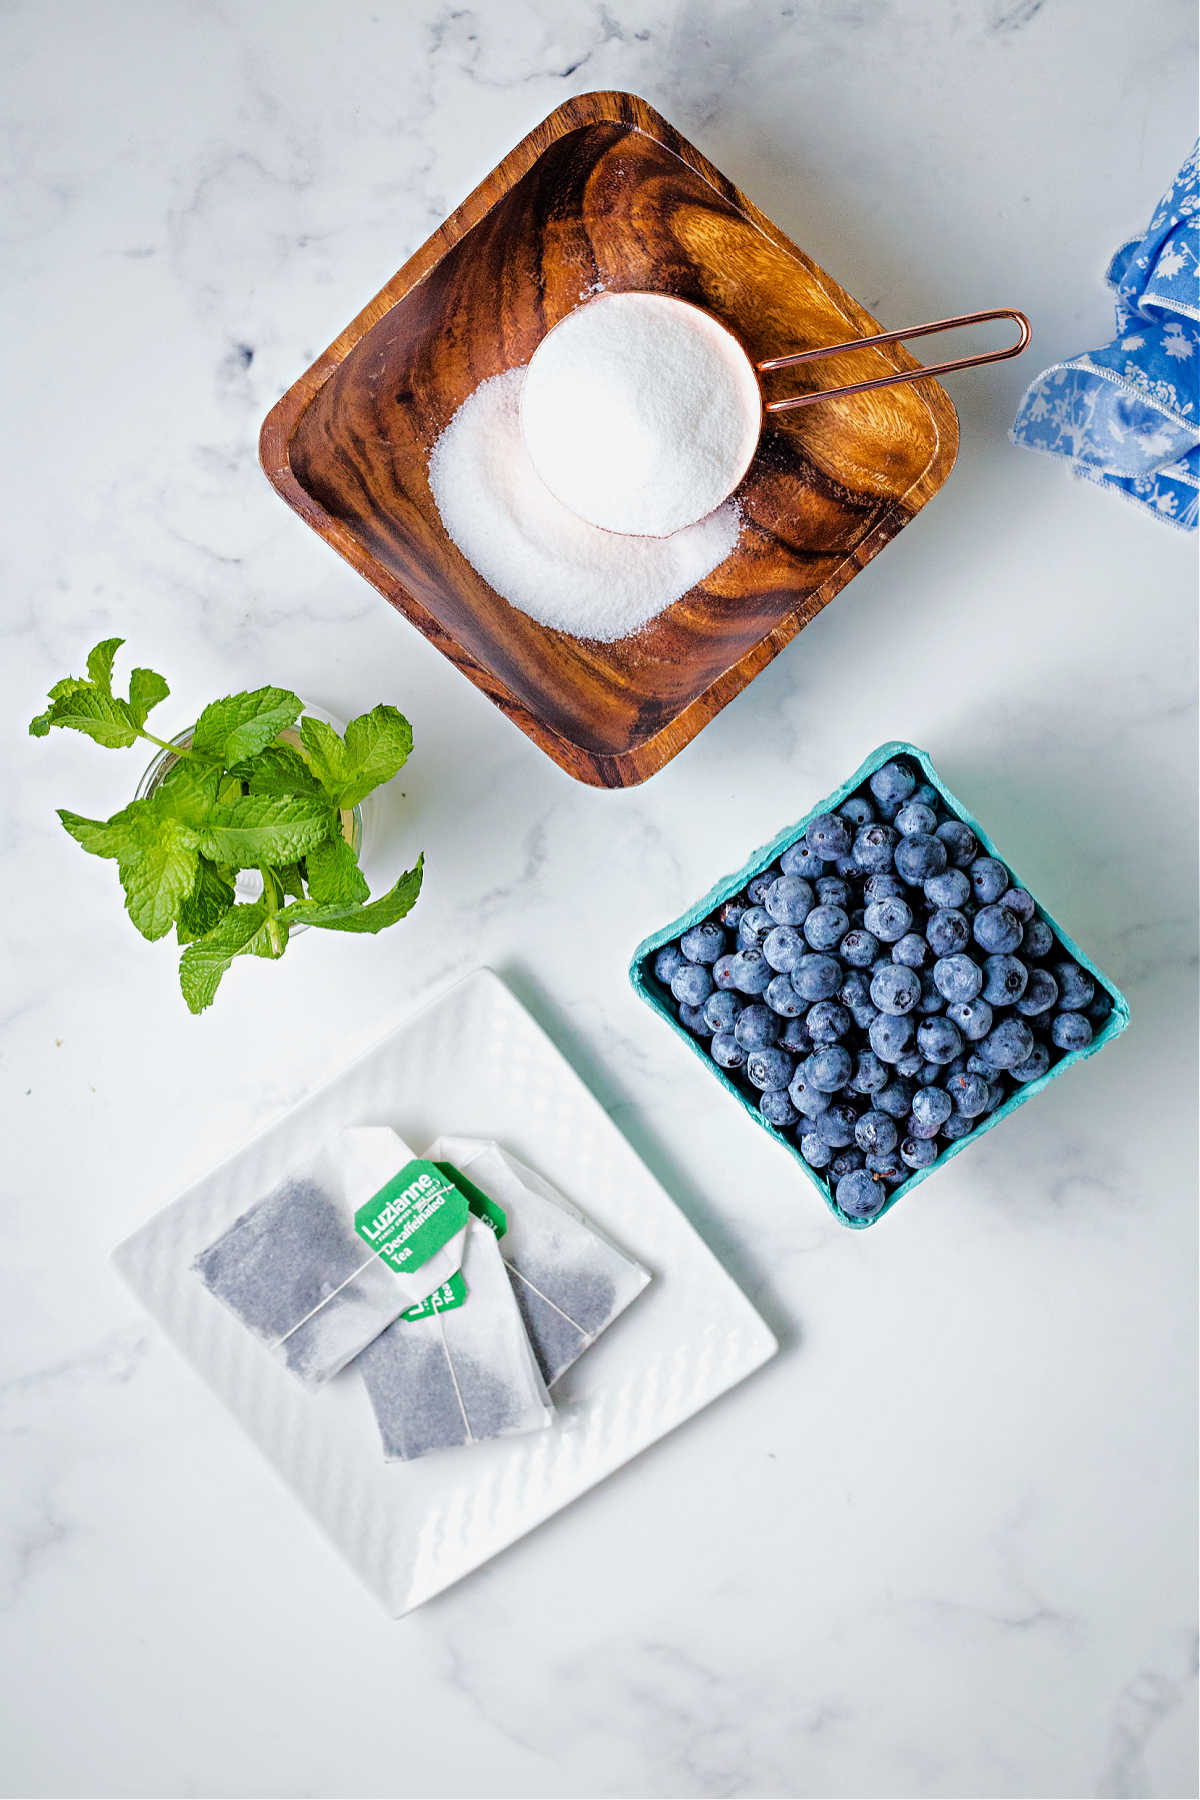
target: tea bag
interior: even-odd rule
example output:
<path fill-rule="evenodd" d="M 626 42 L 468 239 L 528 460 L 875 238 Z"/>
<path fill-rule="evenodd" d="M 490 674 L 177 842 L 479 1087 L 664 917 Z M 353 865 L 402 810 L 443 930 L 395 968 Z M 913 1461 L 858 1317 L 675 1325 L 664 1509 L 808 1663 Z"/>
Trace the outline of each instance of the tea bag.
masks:
<path fill-rule="evenodd" d="M 549 1388 L 641 1292 L 650 1280 L 649 1272 L 600 1233 L 558 1190 L 494 1142 L 443 1136 L 426 1152 L 431 1161 L 446 1163 L 459 1170 L 505 1211 L 508 1229 L 499 1244 L 539 1367 Z"/>
<path fill-rule="evenodd" d="M 420 1318 L 400 1317 L 362 1351 L 355 1366 L 363 1375 L 388 1460 L 413 1460 L 433 1451 L 544 1428 L 552 1421 L 553 1409 L 530 1346 L 492 1228 L 474 1216 L 469 1220 L 461 1271 L 466 1293 L 460 1304 L 443 1305 L 435 1294 Z"/>
<path fill-rule="evenodd" d="M 306 1383 L 317 1386 L 338 1372 L 398 1316 L 455 1273 L 461 1261 L 466 1225 L 413 1271 L 394 1268 L 355 1228 L 355 1214 L 414 1160 L 412 1151 L 395 1132 L 383 1127 L 358 1127 L 341 1131 L 251 1208 L 195 1259 L 194 1266 L 205 1286 Z"/>

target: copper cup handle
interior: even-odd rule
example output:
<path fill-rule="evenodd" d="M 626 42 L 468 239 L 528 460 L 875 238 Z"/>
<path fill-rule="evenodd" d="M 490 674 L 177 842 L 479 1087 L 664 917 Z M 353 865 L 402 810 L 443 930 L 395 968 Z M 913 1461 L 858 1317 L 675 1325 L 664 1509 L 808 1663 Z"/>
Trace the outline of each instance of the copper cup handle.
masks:
<path fill-rule="evenodd" d="M 805 392 L 789 398 L 767 402 L 764 409 L 767 414 L 782 412 L 836 396 L 849 395 L 938 376 L 958 370 L 1008 359 L 1021 353 L 1031 341 L 1031 328 L 1027 317 L 1016 309 L 998 308 L 931 322 L 916 326 L 764 360 L 755 365 L 758 373 L 768 373 L 847 351 L 887 344 L 998 319 L 1011 319 L 1019 325 L 1019 336 L 1016 342 L 1000 349 L 905 371 L 897 371 L 884 376 L 835 388 Z"/>

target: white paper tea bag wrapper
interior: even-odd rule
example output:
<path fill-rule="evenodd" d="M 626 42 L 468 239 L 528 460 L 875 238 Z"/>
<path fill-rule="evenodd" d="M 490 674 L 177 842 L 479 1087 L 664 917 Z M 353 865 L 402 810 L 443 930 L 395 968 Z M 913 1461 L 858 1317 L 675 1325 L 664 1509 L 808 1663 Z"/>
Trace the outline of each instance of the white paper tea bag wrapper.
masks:
<path fill-rule="evenodd" d="M 557 1189 L 494 1142 L 443 1135 L 426 1153 L 428 1160 L 451 1163 L 505 1211 L 508 1229 L 499 1244 L 533 1349 L 548 1387 L 554 1383 L 643 1290 L 651 1278 L 647 1270 L 608 1240 Z"/>
<path fill-rule="evenodd" d="M 400 1318 L 363 1350 L 354 1367 L 363 1375 L 388 1460 L 413 1460 L 430 1452 L 544 1428 L 553 1419 L 553 1409 L 527 1337 L 492 1229 L 474 1216 L 469 1221 L 461 1271 L 467 1298 L 445 1310 L 435 1307 L 419 1319 Z"/>
<path fill-rule="evenodd" d="M 399 1315 L 453 1275 L 462 1263 L 465 1226 L 414 1271 L 399 1270 L 356 1231 L 354 1215 L 414 1159 L 414 1153 L 394 1131 L 384 1127 L 355 1127 L 340 1132 L 225 1231 L 192 1265 L 204 1283 L 253 1333 L 267 1343 L 305 1383 L 317 1386 L 338 1372 Z"/>

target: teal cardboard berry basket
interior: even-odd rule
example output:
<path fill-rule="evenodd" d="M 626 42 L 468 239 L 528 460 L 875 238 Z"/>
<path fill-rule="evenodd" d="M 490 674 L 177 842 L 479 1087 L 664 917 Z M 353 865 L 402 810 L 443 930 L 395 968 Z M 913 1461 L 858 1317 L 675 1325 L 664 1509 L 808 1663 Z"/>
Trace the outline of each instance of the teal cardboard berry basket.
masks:
<path fill-rule="evenodd" d="M 737 894 L 803 834 L 810 819 L 819 813 L 835 810 L 887 761 L 900 756 L 918 766 L 952 815 L 971 827 L 984 851 L 1006 865 L 1016 886 L 1025 886 L 1011 860 L 1001 853 L 981 826 L 943 782 L 926 752 L 908 743 L 892 741 L 880 747 L 868 757 L 850 779 L 753 854 L 740 870 L 721 879 L 686 913 L 646 939 L 636 949 L 630 967 L 630 979 L 637 993 L 669 1025 L 756 1124 L 791 1155 L 840 1223 L 852 1229 L 864 1229 L 877 1223 L 908 1193 L 1075 1064 L 1095 1054 L 1121 1033 L 1129 1023 L 1130 1010 L 1125 998 L 1047 910 L 1036 903 L 1036 915 L 1050 927 L 1067 957 L 1073 958 L 1111 1000 L 1112 1012 L 1085 1048 L 1064 1053 L 1042 1076 L 1023 1086 L 965 1136 L 942 1149 L 933 1165 L 915 1172 L 893 1190 L 880 1210 L 867 1219 L 851 1218 L 840 1209 L 828 1182 L 805 1162 L 789 1131 L 770 1126 L 761 1114 L 753 1097 L 712 1061 L 704 1045 L 677 1020 L 672 996 L 652 972 L 655 953 Z"/>

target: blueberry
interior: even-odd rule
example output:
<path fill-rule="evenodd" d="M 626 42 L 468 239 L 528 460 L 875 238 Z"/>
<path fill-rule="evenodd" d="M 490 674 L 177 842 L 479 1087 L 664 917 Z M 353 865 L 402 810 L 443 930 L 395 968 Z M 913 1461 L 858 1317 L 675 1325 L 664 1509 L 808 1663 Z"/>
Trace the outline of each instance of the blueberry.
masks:
<path fill-rule="evenodd" d="M 865 971 L 853 969 L 847 974 L 837 997 L 847 1009 L 860 1031 L 868 1030 L 872 1022 L 878 1015 L 878 1010 L 870 999 L 870 980 Z"/>
<path fill-rule="evenodd" d="M 865 909 L 865 925 L 867 930 L 883 943 L 894 944 L 909 932 L 913 922 L 913 914 L 908 904 L 902 899 L 893 897 L 872 902 Z"/>
<path fill-rule="evenodd" d="M 802 1014 L 807 1003 L 798 995 L 788 976 L 781 973 L 775 975 L 765 991 L 765 1002 L 772 1011 L 784 1018 L 793 1018 Z"/>
<path fill-rule="evenodd" d="M 925 936 L 936 956 L 942 957 L 954 954 L 965 949 L 970 940 L 970 924 L 962 911 L 952 908 L 939 908 L 931 914 L 927 922 Z"/>
<path fill-rule="evenodd" d="M 700 1037 L 709 1037 L 713 1036 L 712 1027 L 707 1024 L 703 1007 L 681 1003 L 678 1010 L 679 1021 L 692 1033 Z"/>
<path fill-rule="evenodd" d="M 1075 1051 L 1084 1048 L 1092 1041 L 1093 1033 L 1091 1024 L 1083 1013 L 1076 1011 L 1064 1011 L 1056 1014 L 1051 1026 L 1051 1037 L 1055 1046 L 1065 1051 Z"/>
<path fill-rule="evenodd" d="M 971 899 L 971 888 L 969 879 L 961 869 L 948 869 L 940 874 L 930 877 L 924 884 L 925 897 L 931 907 L 956 909 L 964 906 Z"/>
<path fill-rule="evenodd" d="M 739 1043 L 748 1051 L 763 1050 L 775 1044 L 780 1033 L 780 1019 L 766 1005 L 755 1003 L 743 1008 L 734 1024 L 734 1033 Z"/>
<path fill-rule="evenodd" d="M 1027 1024 L 1019 1018 L 1010 1017 L 998 1023 L 982 1042 L 981 1049 L 983 1057 L 994 1070 L 1010 1069 L 1027 1060 L 1033 1050 L 1034 1040 L 1032 1032 Z"/>
<path fill-rule="evenodd" d="M 839 954 L 844 962 L 855 968 L 866 968 L 871 966 L 878 956 L 880 948 L 879 940 L 866 928 L 852 928 L 843 939 L 839 947 Z"/>
<path fill-rule="evenodd" d="M 1017 1065 L 1010 1071 L 1014 1079 L 1023 1085 L 1038 1079 L 1047 1072 L 1050 1064 L 1050 1054 L 1045 1045 L 1037 1043 L 1029 1059 Z"/>
<path fill-rule="evenodd" d="M 783 973 L 788 973 L 795 969 L 807 953 L 808 947 L 800 932 L 792 925 L 779 925 L 768 933 L 762 944 L 762 953 L 773 970 Z"/>
<path fill-rule="evenodd" d="M 946 1073 L 953 1069 L 958 1060 L 956 1056 L 943 1065 L 930 1061 L 924 1061 L 920 1069 L 916 1074 L 915 1079 L 919 1087 L 926 1087 L 939 1085 Z"/>
<path fill-rule="evenodd" d="M 934 1017 L 923 1020 L 917 1029 L 917 1045 L 926 1060 L 939 1064 L 948 1063 L 961 1052 L 963 1044 L 961 1035 L 954 1023 L 947 1018 Z"/>
<path fill-rule="evenodd" d="M 824 871 L 824 864 L 822 859 L 805 841 L 801 840 L 784 851 L 780 858 L 781 869 L 786 875 L 796 876 L 812 881 L 818 878 Z"/>
<path fill-rule="evenodd" d="M 892 951 L 892 960 L 911 968 L 920 969 L 924 963 L 929 953 L 928 946 L 923 936 L 914 931 L 909 931 L 894 945 Z"/>
<path fill-rule="evenodd" d="M 898 836 L 894 829 L 885 823 L 873 823 L 860 828 L 856 835 L 852 852 L 856 866 L 860 871 L 881 872 L 890 869 Z"/>
<path fill-rule="evenodd" d="M 948 1002 L 961 1003 L 975 999 L 980 994 L 984 981 L 983 972 L 970 956 L 960 952 L 939 959 L 933 966 L 933 978 L 938 990 Z"/>
<path fill-rule="evenodd" d="M 979 1074 L 970 1072 L 951 1077 L 946 1085 L 948 1094 L 955 1108 L 968 1119 L 980 1116 L 986 1109 L 989 1092 L 989 1081 Z"/>
<path fill-rule="evenodd" d="M 794 1018 L 788 1017 L 785 1022 L 778 1041 L 780 1046 L 797 1056 L 808 1056 L 814 1047 L 804 1018 Z"/>
<path fill-rule="evenodd" d="M 836 1001 L 827 999 L 815 1003 L 809 1008 L 806 1018 L 806 1023 L 814 1044 L 818 1046 L 834 1043 L 848 1035 L 852 1029 L 853 1021 L 849 1011 Z"/>
<path fill-rule="evenodd" d="M 981 1075 L 986 1081 L 990 1081 L 995 1072 L 991 1064 L 986 1061 L 983 1056 L 977 1053 L 972 1053 L 967 1056 L 966 1063 L 967 1072 Z"/>
<path fill-rule="evenodd" d="M 921 996 L 917 1004 L 916 1011 L 923 1016 L 931 1016 L 945 1011 L 946 1003 L 945 998 L 937 987 L 932 969 L 927 968 L 920 971 L 921 981 Z"/>
<path fill-rule="evenodd" d="M 918 1077 L 925 1064 L 925 1060 L 920 1050 L 914 1046 L 904 1052 L 897 1060 L 894 1066 L 898 1074 L 914 1080 Z"/>
<path fill-rule="evenodd" d="M 1112 1010 L 1112 1001 L 1109 995 L 1102 990 L 1098 990 L 1093 1000 L 1085 1009 L 1085 1015 L 1096 1029 L 1101 1026 L 1108 1020 Z"/>
<path fill-rule="evenodd" d="M 704 1003 L 705 1018 L 712 1032 L 718 1033 L 731 1031 L 738 1015 L 743 1008 L 744 1002 L 731 991 L 716 991 Z"/>
<path fill-rule="evenodd" d="M 990 1085 L 987 1110 L 989 1114 L 999 1108 L 1003 1103 L 1006 1097 L 1006 1089 L 1001 1081 L 997 1080 Z"/>
<path fill-rule="evenodd" d="M 952 1003 L 947 1008 L 947 1015 L 957 1026 L 967 1042 L 978 1042 L 990 1032 L 994 1023 L 992 1007 L 981 998 L 969 1001 Z"/>
<path fill-rule="evenodd" d="M 898 808 L 912 795 L 917 783 L 917 777 L 903 764 L 894 760 L 884 764 L 871 775 L 868 784 L 871 792 L 877 803 Z"/>
<path fill-rule="evenodd" d="M 778 866 L 772 865 L 752 878 L 747 885 L 747 894 L 753 906 L 764 906 L 766 895 L 774 881 L 781 872 Z"/>
<path fill-rule="evenodd" d="M 723 954 L 712 966 L 713 979 L 718 989 L 727 990 L 733 989 L 736 985 L 737 956 L 738 952 Z"/>
<path fill-rule="evenodd" d="M 755 1087 L 761 1090 L 786 1090 L 795 1073 L 796 1067 L 794 1059 L 784 1051 L 777 1048 L 767 1048 L 749 1052 L 746 1068 L 747 1077 Z"/>
<path fill-rule="evenodd" d="M 678 944 L 672 943 L 663 946 L 656 953 L 653 966 L 655 977 L 665 985 L 669 986 L 675 974 L 686 960 Z"/>
<path fill-rule="evenodd" d="M 945 872 L 947 864 L 947 852 L 944 843 L 935 836 L 919 833 L 901 838 L 895 849 L 894 860 L 896 870 L 903 880 L 911 886 L 922 886 L 925 881 Z"/>
<path fill-rule="evenodd" d="M 864 1113 L 860 1116 L 855 1127 L 855 1141 L 865 1153 L 887 1154 L 895 1149 L 900 1137 L 896 1121 L 886 1113 L 873 1110 Z"/>
<path fill-rule="evenodd" d="M 835 1101 L 820 1114 L 816 1121 L 817 1134 L 833 1149 L 846 1147 L 854 1142 L 854 1131 L 858 1116 L 855 1108 L 848 1103 Z"/>
<path fill-rule="evenodd" d="M 810 1130 L 805 1132 L 800 1139 L 800 1151 L 808 1165 L 817 1170 L 827 1167 L 831 1163 L 833 1152 L 815 1132 Z"/>
<path fill-rule="evenodd" d="M 671 979 L 671 990 L 676 1000 L 693 1007 L 700 1007 L 714 990 L 715 985 L 711 971 L 704 965 L 686 962 L 678 967 Z"/>
<path fill-rule="evenodd" d="M 1082 1011 L 1093 1001 L 1095 989 L 1092 979 L 1075 961 L 1069 959 L 1053 963 L 1052 968 L 1059 987 L 1059 1006 L 1065 1011 Z"/>
<path fill-rule="evenodd" d="M 1009 953 L 1016 950 L 1023 940 L 1024 928 L 1019 918 L 1003 904 L 988 904 L 980 909 L 973 922 L 973 934 L 978 944 L 989 953 Z"/>
<path fill-rule="evenodd" d="M 940 798 L 932 783 L 920 781 L 910 797 L 911 802 L 924 805 L 936 810 L 940 804 Z"/>
<path fill-rule="evenodd" d="M 759 949 L 770 931 L 774 928 L 775 922 L 762 905 L 752 905 L 743 915 L 738 927 L 738 947 Z"/>
<path fill-rule="evenodd" d="M 879 969 L 872 978 L 870 992 L 872 1003 L 884 1014 L 899 1016 L 911 1012 L 921 995 L 921 980 L 917 972 L 902 965 L 889 962 Z"/>
<path fill-rule="evenodd" d="M 798 875 L 781 875 L 770 884 L 762 903 L 776 924 L 794 926 L 802 923 L 813 907 L 814 899 L 813 889 L 807 881 Z"/>
<path fill-rule="evenodd" d="M 726 947 L 725 932 L 718 926 L 711 923 L 702 923 L 691 928 L 684 933 L 680 941 L 680 946 L 685 956 L 693 963 L 711 965 L 722 955 Z"/>
<path fill-rule="evenodd" d="M 874 1096 L 875 1108 L 898 1120 L 904 1120 L 909 1114 L 914 1093 L 913 1085 L 907 1080 L 894 1078 Z"/>
<path fill-rule="evenodd" d="M 1028 978 L 1023 992 L 1016 1001 L 1017 1011 L 1025 1018 L 1037 1016 L 1053 1007 L 1058 999 L 1058 986 L 1052 974 L 1044 968 L 1036 967 L 1028 971 Z"/>
<path fill-rule="evenodd" d="M 790 979 L 798 994 L 806 1001 L 817 1001 L 831 998 L 837 991 L 842 979 L 841 967 L 836 958 L 830 955 L 806 952 L 791 972 Z"/>
<path fill-rule="evenodd" d="M 880 1210 L 886 1198 L 886 1189 L 864 1169 L 852 1171 L 838 1179 L 835 1190 L 838 1207 L 849 1217 L 859 1219 L 871 1217 Z"/>
<path fill-rule="evenodd" d="M 1020 1001 L 1026 989 L 1029 973 L 1024 963 L 1014 955 L 989 955 L 985 960 L 985 978 L 982 994 L 983 999 L 993 1006 L 1013 1005 Z"/>
<path fill-rule="evenodd" d="M 836 1093 L 849 1081 L 854 1065 L 850 1052 L 838 1043 L 816 1049 L 805 1065 L 803 1073 L 806 1084 L 824 1093 Z"/>
<path fill-rule="evenodd" d="M 747 948 L 737 952 L 733 959 L 732 972 L 735 987 L 739 992 L 750 995 L 762 995 L 772 979 L 773 972 L 761 949 Z"/>
<path fill-rule="evenodd" d="M 885 870 L 868 876 L 863 886 L 864 903 L 868 904 L 892 898 L 906 900 L 907 890 L 905 885 L 893 871 Z"/>
<path fill-rule="evenodd" d="M 802 1075 L 798 1072 L 789 1087 L 789 1096 L 799 1112 L 806 1118 L 813 1122 L 831 1105 L 831 1097 L 805 1084 Z"/>
<path fill-rule="evenodd" d="M 909 1136 L 900 1144 L 900 1156 L 909 1168 L 915 1171 L 931 1166 L 938 1154 L 937 1146 L 930 1140 Z"/>
<path fill-rule="evenodd" d="M 930 1086 L 919 1089 L 912 1100 L 912 1116 L 915 1123 L 920 1129 L 917 1135 L 924 1137 L 935 1137 L 953 1109 L 953 1104 L 950 1094 L 940 1087 Z"/>
<path fill-rule="evenodd" d="M 897 1184 L 905 1179 L 907 1172 L 895 1149 L 889 1152 L 868 1152 L 865 1157 L 865 1168 L 877 1182 L 881 1181 L 891 1185 Z"/>
<path fill-rule="evenodd" d="M 732 1031 L 723 1031 L 714 1035 L 710 1048 L 710 1054 L 719 1067 L 728 1070 L 743 1068 L 747 1059 L 747 1052 L 738 1042 Z"/>
<path fill-rule="evenodd" d="M 837 809 L 838 815 L 847 821 L 855 830 L 862 825 L 873 822 L 876 815 L 871 801 L 864 795 L 859 794 L 850 797 Z"/>
<path fill-rule="evenodd" d="M 903 837 L 917 834 L 932 835 L 935 831 L 937 823 L 936 811 L 930 806 L 914 798 L 906 802 L 897 813 L 894 822 L 897 829 Z"/>
<path fill-rule="evenodd" d="M 963 869 L 969 866 L 978 854 L 979 846 L 975 835 L 965 823 L 956 819 L 947 819 L 937 827 L 935 834 L 946 846 L 950 863 L 954 868 Z"/>
<path fill-rule="evenodd" d="M 974 1128 L 974 1118 L 956 1110 L 946 1122 L 942 1129 L 941 1136 L 944 1142 L 952 1142 L 969 1134 Z"/>
<path fill-rule="evenodd" d="M 969 872 L 973 893 L 979 902 L 986 905 L 997 902 L 1010 885 L 1007 869 L 997 859 L 981 854 L 970 865 Z"/>
<path fill-rule="evenodd" d="M 1008 909 L 1016 914 L 1023 924 L 1027 924 L 1035 915 L 1035 903 L 1033 897 L 1024 888 L 1012 886 L 1004 894 L 1004 904 Z"/>
<path fill-rule="evenodd" d="M 836 814 L 826 812 L 814 816 L 808 823 L 805 833 L 807 845 L 825 861 L 831 862 L 850 853 L 854 834 L 846 819 Z"/>
<path fill-rule="evenodd" d="M 801 1116 L 792 1104 L 786 1091 L 778 1089 L 769 1089 L 760 1094 L 759 1109 L 762 1116 L 772 1126 L 779 1129 L 785 1129 L 795 1125 Z"/>
<path fill-rule="evenodd" d="M 815 885 L 816 898 L 819 904 L 839 906 L 849 912 L 852 900 L 849 882 L 837 875 L 827 875 L 818 879 Z"/>
<path fill-rule="evenodd" d="M 718 909 L 717 917 L 721 925 L 728 930 L 736 931 L 742 917 L 751 904 L 745 894 L 739 894 L 724 902 Z"/>
<path fill-rule="evenodd" d="M 853 1091 L 869 1095 L 877 1093 L 886 1086 L 890 1078 L 887 1066 L 870 1050 L 859 1050 L 856 1055 L 854 1071 L 848 1084 Z"/>
<path fill-rule="evenodd" d="M 829 1164 L 830 1179 L 835 1182 L 846 1174 L 864 1167 L 865 1157 L 855 1144 L 835 1153 Z"/>
<path fill-rule="evenodd" d="M 871 1048 L 884 1062 L 895 1063 L 908 1047 L 913 1037 L 913 1026 L 910 1018 L 881 1013 L 870 1025 L 868 1034 Z"/>
<path fill-rule="evenodd" d="M 803 921 L 804 936 L 815 951 L 827 951 L 835 949 L 849 929 L 849 919 L 845 910 L 840 907 L 823 905 L 814 907 Z"/>
<path fill-rule="evenodd" d="M 1025 925 L 1021 951 L 1027 958 L 1036 959 L 1044 958 L 1051 953 L 1055 942 L 1054 935 L 1049 925 L 1041 918 L 1034 918 Z"/>

